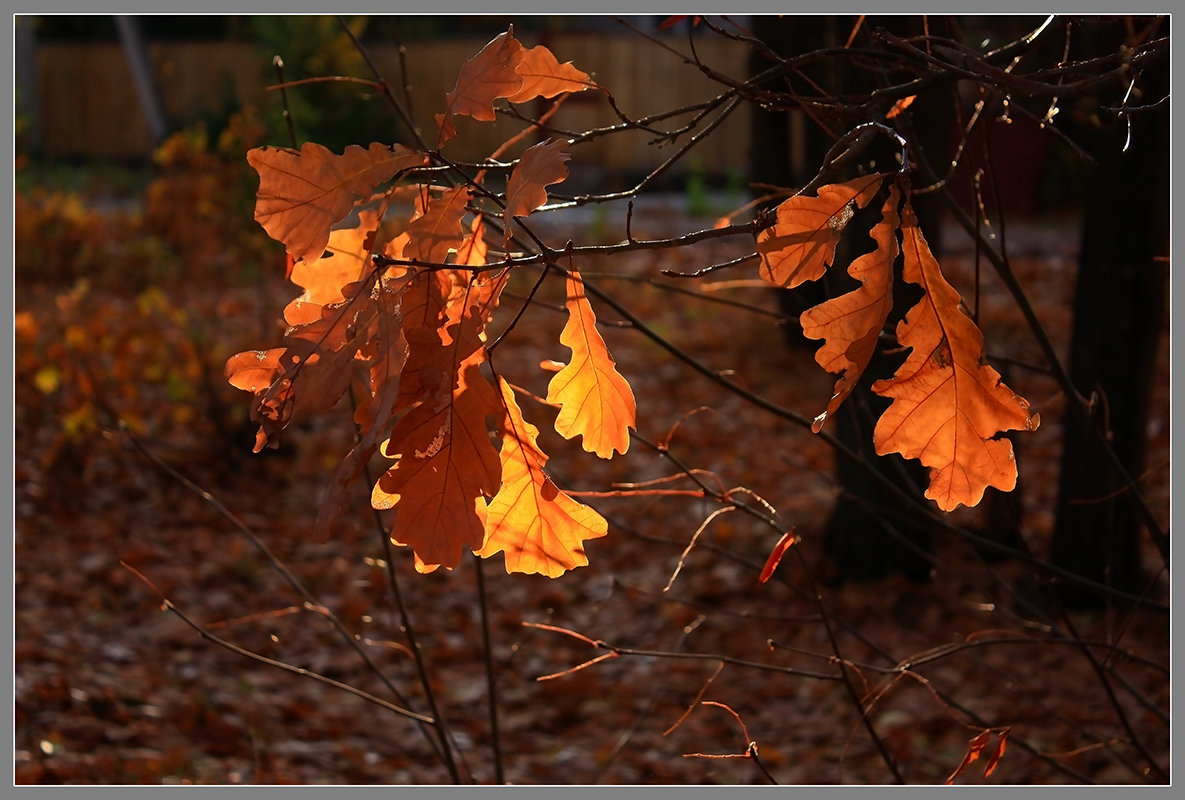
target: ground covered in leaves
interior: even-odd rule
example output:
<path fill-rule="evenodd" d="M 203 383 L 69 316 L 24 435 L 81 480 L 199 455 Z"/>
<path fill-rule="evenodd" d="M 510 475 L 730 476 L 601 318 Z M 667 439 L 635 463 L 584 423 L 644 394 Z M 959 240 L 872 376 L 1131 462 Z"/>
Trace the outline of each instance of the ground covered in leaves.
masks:
<path fill-rule="evenodd" d="M 253 457 L 247 395 L 224 385 L 222 365 L 234 352 L 278 343 L 278 313 L 293 295 L 278 256 L 251 280 L 221 280 L 224 267 L 127 290 L 116 277 L 18 282 L 16 329 L 15 572 L 15 779 L 17 783 L 448 783 L 454 779 L 423 725 L 338 688 L 237 653 L 212 637 L 445 721 L 461 781 L 534 784 L 889 783 L 895 769 L 908 782 L 941 783 L 957 770 L 977 735 L 987 746 L 956 782 L 998 784 L 1166 781 L 1150 764 L 1168 769 L 1168 613 L 1114 607 L 1040 621 L 1049 610 L 1034 570 L 1021 562 L 989 560 L 952 536 L 937 541 L 934 580 L 833 584 L 817 538 L 838 492 L 826 443 L 711 383 L 599 308 L 607 342 L 638 398 L 640 435 L 626 455 L 606 464 L 547 432 L 547 408 L 524 401 L 524 412 L 539 424 L 555 481 L 569 490 L 621 495 L 585 497 L 610 520 L 609 536 L 588 543 L 589 565 L 557 579 L 504 574 L 500 557 L 425 576 L 413 572 L 410 554 L 396 549 L 393 572 L 433 695 L 428 701 L 388 583 L 383 538 L 360 484 L 354 507 L 325 542 L 311 536 L 321 486 L 351 442 L 348 406 L 293 426 L 280 449 Z M 732 257 L 753 241 L 629 255 L 580 265 L 582 273 L 711 370 L 809 419 L 825 407 L 835 379 L 814 365 L 811 350 L 785 348 L 772 294 L 757 284 L 754 262 L 695 280 L 661 277 L 661 269 L 690 272 Z M 1009 383 L 1042 414 L 1042 427 L 1019 443 L 1025 536 L 1034 554 L 1048 553 L 1059 451 L 1061 400 L 1048 377 L 1018 367 Z M 1008 229 L 1013 266 L 1059 348 L 1065 353 L 1076 243 L 1072 226 Z M 546 393 L 542 359 L 561 359 L 559 295 L 547 289 L 494 356 L 495 366 L 527 390 Z M 683 468 L 769 504 L 802 537 L 767 584 L 757 580 L 778 533 L 737 513 L 720 514 L 695 533 L 718 508 L 683 480 L 654 485 L 668 494 L 613 489 L 678 474 Z M 979 311 L 990 353 L 1032 365 L 1041 357 L 1012 302 L 985 273 Z M 1166 337 L 1145 486 L 1159 520 L 1168 525 L 1168 377 Z M 637 210 L 635 236 L 712 225 L 678 212 L 684 198 L 668 198 Z M 624 208 L 551 222 L 553 236 L 621 238 Z M 974 286 L 973 251 L 953 232 L 941 262 L 966 299 Z M 983 514 L 963 509 L 951 521 L 982 531 Z M 497 695 L 497 735 L 488 706 L 491 671 Z M 1167 603 L 1167 577 L 1160 577 L 1149 599 Z M 277 562 L 316 600 L 311 604 L 276 567 Z M 333 628 L 330 611 L 354 639 L 354 647 Z M 482 639 L 483 612 L 490 627 L 489 659 Z M 987 778 L 982 767 L 994 752 L 1000 762 Z M 162 597 L 208 636 L 162 606 Z"/>

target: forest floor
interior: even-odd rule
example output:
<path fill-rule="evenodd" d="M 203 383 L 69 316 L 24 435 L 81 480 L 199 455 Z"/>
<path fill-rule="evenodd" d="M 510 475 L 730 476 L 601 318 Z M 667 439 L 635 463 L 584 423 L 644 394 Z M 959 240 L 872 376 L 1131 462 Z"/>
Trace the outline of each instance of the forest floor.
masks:
<path fill-rule="evenodd" d="M 608 536 L 588 543 L 589 564 L 558 579 L 505 574 L 500 557 L 422 576 L 398 549 L 393 569 L 434 697 L 427 699 L 387 584 L 382 539 L 362 486 L 328 542 L 311 535 L 322 484 L 351 443 L 346 405 L 292 427 L 279 450 L 252 456 L 247 395 L 224 385 L 222 363 L 235 352 L 279 344 L 273 320 L 296 292 L 278 276 L 228 287 L 209 276 L 123 295 L 113 287 L 18 286 L 15 474 L 15 783 L 440 784 L 454 781 L 426 727 L 340 689 L 233 652 L 211 636 L 446 721 L 460 781 L 532 784 L 867 784 L 944 782 L 961 764 L 974 738 L 990 729 L 983 754 L 956 782 L 993 784 L 1166 783 L 1169 747 L 1169 615 L 1164 609 L 1119 607 L 1062 613 L 1050 605 L 1036 569 L 1020 561 L 987 559 L 953 535 L 936 538 L 933 580 L 917 584 L 895 575 L 864 583 L 833 583 L 818 538 L 839 492 L 827 443 L 692 372 L 601 310 L 607 343 L 638 398 L 640 436 L 669 445 L 668 456 L 636 440 L 626 455 L 605 463 L 547 432 L 547 408 L 528 403 L 558 484 L 578 492 L 675 475 L 679 463 L 768 502 L 801 538 L 767 584 L 757 580 L 778 533 L 733 513 L 713 518 L 683 561 L 680 555 L 717 506 L 702 497 L 659 495 L 588 498 L 611 522 Z M 661 267 L 689 272 L 733 257 L 726 244 L 582 265 L 582 272 L 679 347 L 748 389 L 810 419 L 825 406 L 835 380 L 813 363 L 813 350 L 785 348 L 771 291 L 754 285 L 754 264 L 692 280 L 660 279 Z M 1048 554 L 1058 474 L 1062 400 L 1049 377 L 1018 367 L 1008 382 L 1041 413 L 1041 428 L 1018 438 L 1025 542 L 1038 558 Z M 1074 228 L 1061 224 L 1008 229 L 1013 267 L 1061 353 L 1067 350 L 1076 245 Z M 548 293 L 497 352 L 497 368 L 531 391 L 546 392 L 540 360 L 565 358 Z M 978 313 L 991 353 L 1034 365 L 1042 358 L 1014 305 L 985 270 Z M 1167 529 L 1169 502 L 1168 340 L 1166 330 L 1150 432 L 1149 470 L 1140 479 L 1156 517 Z M 398 694 L 379 680 L 316 604 L 310 605 L 219 507 L 160 468 L 116 424 L 122 418 L 146 449 L 224 506 L 341 623 Z M 952 232 L 941 262 L 967 299 L 975 282 L 973 251 Z M 636 211 L 634 234 L 706 225 L 658 204 Z M 1166 605 L 1169 581 L 1148 548 L 1149 600 Z M 566 223 L 613 240 L 617 216 Z M 958 526 L 985 531 L 984 513 L 964 508 L 949 517 Z M 492 735 L 487 673 L 495 673 L 498 735 Z M 990 777 L 983 770 L 1004 731 L 1008 746 Z M 671 285 L 704 291 L 728 304 L 672 293 Z M 162 603 L 162 597 L 209 635 L 204 638 Z M 483 645 L 482 612 L 490 628 L 490 659 Z"/>

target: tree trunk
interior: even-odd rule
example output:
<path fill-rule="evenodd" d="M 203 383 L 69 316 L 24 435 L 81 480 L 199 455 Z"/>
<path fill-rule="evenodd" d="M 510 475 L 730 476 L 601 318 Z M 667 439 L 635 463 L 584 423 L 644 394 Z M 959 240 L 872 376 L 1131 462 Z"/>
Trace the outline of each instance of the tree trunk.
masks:
<path fill-rule="evenodd" d="M 1083 396 L 1095 399 L 1091 419 L 1067 417 L 1051 561 L 1088 579 L 1137 594 L 1143 587 L 1139 542 L 1144 527 L 1123 479 L 1114 471 L 1092 426 L 1106 437 L 1130 477 L 1137 478 L 1144 471 L 1148 436 L 1147 428 L 1159 343 L 1168 313 L 1169 173 L 1169 109 L 1166 101 L 1158 110 L 1131 114 L 1130 146 L 1123 152 L 1127 126 L 1120 122 L 1102 148 L 1094 183 L 1087 200 L 1081 246 L 1069 368 L 1071 381 Z M 1143 102 L 1152 102 L 1168 94 L 1168 63 L 1154 75 L 1145 74 L 1137 85 L 1143 90 Z M 1062 586 L 1063 599 L 1074 606 L 1098 602 L 1087 591 Z"/>
<path fill-rule="evenodd" d="M 146 45 L 141 30 L 138 17 L 117 14 L 114 19 L 129 68 L 140 99 L 142 110 L 155 146 L 162 140 L 168 132 L 167 118 L 150 68 Z"/>

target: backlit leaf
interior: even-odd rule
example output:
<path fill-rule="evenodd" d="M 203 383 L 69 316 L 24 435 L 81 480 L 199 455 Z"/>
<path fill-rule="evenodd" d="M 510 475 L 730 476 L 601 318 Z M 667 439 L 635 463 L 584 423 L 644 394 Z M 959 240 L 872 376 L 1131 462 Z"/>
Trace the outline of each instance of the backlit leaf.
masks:
<path fill-rule="evenodd" d="M 273 350 L 241 352 L 228 361 L 225 374 L 232 385 L 255 394 L 251 417 L 261 423 L 254 450 L 275 443 L 277 434 L 287 427 L 296 413 L 331 409 L 348 388 L 356 363 L 363 364 L 374 359 L 399 338 L 398 307 L 407 279 L 399 270 L 389 270 L 377 285 L 374 276 L 364 274 L 369 264 L 369 246 L 378 217 L 363 212 L 358 228 L 334 230 L 330 238 L 332 257 L 299 264 L 293 273 L 294 281 L 307 283 L 305 292 L 285 309 L 285 320 L 290 324 L 284 335 L 284 346 Z"/>
<path fill-rule="evenodd" d="M 882 220 L 871 230 L 871 236 L 876 245 L 876 250 L 853 260 L 847 272 L 862 284 L 859 288 L 806 310 L 800 317 L 803 333 L 808 338 L 826 340 L 815 355 L 816 361 L 829 372 L 839 373 L 834 392 L 824 412 L 815 419 L 812 428 L 817 434 L 828 416 L 833 415 L 855 386 L 873 356 L 879 336 L 892 308 L 893 265 L 898 253 L 896 232 L 899 222 L 896 207 L 900 196 L 895 186 L 890 188 L 889 196 L 882 210 Z"/>
<path fill-rule="evenodd" d="M 288 148 L 266 147 L 251 149 L 246 156 L 261 177 L 254 216 L 272 238 L 283 243 L 295 261 L 319 259 L 329 239 L 332 226 L 347 216 L 358 200 L 368 198 L 375 187 L 390 180 L 400 172 L 426 163 L 426 157 L 397 144 L 389 145 L 373 143 L 367 148 L 350 144 L 340 157 L 319 144 L 308 142 L 298 151 Z"/>
<path fill-rule="evenodd" d="M 984 362 L 983 334 L 963 309 L 958 292 L 945 280 L 907 201 L 903 214 L 904 279 L 922 287 L 925 294 L 897 327 L 898 342 L 913 349 L 893 378 L 875 382 L 873 391 L 893 400 L 874 428 L 874 443 L 877 454 L 898 453 L 930 467 L 930 484 L 925 494 L 944 510 L 977 505 L 988 485 L 1008 492 L 1015 487 L 1017 472 L 1011 442 L 996 435 L 1006 430 L 1036 430 L 1040 416 L 1030 412 L 1028 403 L 1003 384 L 999 373 Z"/>
<path fill-rule="evenodd" d="M 765 583 L 772 577 L 786 551 L 799 540 L 793 531 L 787 531 L 780 538 L 768 557 L 759 576 L 759 583 Z"/>
<path fill-rule="evenodd" d="M 608 524 L 596 511 L 576 501 L 558 489 L 543 470 L 547 457 L 536 445 L 538 429 L 524 420 L 511 388 L 505 381 L 499 379 L 506 412 L 502 428 L 502 447 L 500 453 L 502 472 L 502 486 L 488 507 L 486 515 L 487 540 L 478 554 L 485 557 L 504 551 L 507 571 L 513 573 L 536 573 L 555 578 L 573 568 L 589 564 L 582 544 L 585 540 L 605 536 Z"/>
<path fill-rule="evenodd" d="M 395 425 L 383 454 L 398 460 L 379 480 L 372 491 L 372 505 L 377 509 L 396 508 L 398 513 L 390 536 L 393 542 L 412 547 L 418 557 L 417 568 L 425 571 L 438 565 L 450 568 L 458 564 L 465 547 L 477 551 L 484 543 L 486 499 L 497 492 L 500 480 L 500 457 L 490 442 L 485 419 L 501 410 L 495 391 L 480 371 L 486 355 L 480 344 L 480 317 L 467 311 L 446 337 L 450 343 L 439 352 L 450 378 L 448 389 L 418 403 Z"/>
<path fill-rule="evenodd" d="M 508 179 L 506 193 L 506 205 L 504 216 L 507 235 L 511 233 L 513 217 L 527 215 L 547 202 L 546 186 L 561 182 L 568 177 L 567 161 L 571 156 L 566 152 L 567 142 L 563 140 L 538 143 L 526 150 Z"/>
<path fill-rule="evenodd" d="M 523 52 L 521 59 L 516 71 L 523 79 L 522 87 L 514 94 L 506 96 L 509 102 L 522 103 L 538 97 L 551 98 L 563 93 L 583 91 L 587 89 L 598 88 L 588 74 L 574 67 L 571 62 L 560 63 L 549 49 L 541 44 Z"/>
<path fill-rule="evenodd" d="M 467 206 L 469 196 L 466 186 L 459 186 L 431 199 L 422 215 L 413 220 L 408 227 L 410 242 L 405 248 L 405 257 L 438 264 L 446 263 L 449 251 L 460 248 L 464 238 L 461 222 Z"/>
<path fill-rule="evenodd" d="M 325 256 L 293 263 L 289 278 L 293 283 L 304 288 L 302 295 L 290 302 L 284 311 L 284 319 L 290 326 L 310 322 L 321 317 L 320 310 L 323 306 L 343 301 L 342 287 L 362 278 L 370 268 L 368 241 L 378 226 L 377 214 L 370 210 L 362 210 L 358 227 L 332 230 L 325 249 Z"/>
<path fill-rule="evenodd" d="M 497 98 L 515 95 L 523 85 L 523 77 L 516 70 L 521 61 L 525 48 L 514 38 L 512 29 L 494 38 L 480 51 L 463 65 L 454 88 L 446 97 L 444 113 L 436 116 L 441 131 L 438 147 L 455 135 L 451 120 L 452 116 L 460 114 L 482 121 L 493 121 L 495 117 L 493 102 Z"/>
<path fill-rule="evenodd" d="M 763 279 L 779 287 L 794 288 L 805 282 L 819 279 L 834 260 L 836 247 L 844 229 L 854 212 L 853 206 L 863 208 L 879 190 L 884 175 L 875 174 L 858 178 L 841 184 L 831 184 L 821 187 L 815 197 L 801 195 L 790 198 L 777 207 L 775 225 L 761 232 L 757 238 L 757 248 L 762 260 L 759 273 Z"/>
<path fill-rule="evenodd" d="M 555 424 L 556 431 L 566 438 L 583 437 L 582 446 L 586 451 L 595 453 L 602 458 L 611 458 L 614 451 L 627 452 L 629 444 L 629 430 L 636 425 L 636 408 L 633 393 L 627 381 L 619 374 L 602 338 L 596 328 L 596 318 L 585 294 L 583 282 L 578 272 L 571 268 L 567 280 L 567 308 L 569 317 L 559 340 L 572 350 L 572 360 L 549 380 L 547 402 L 561 406 Z"/>
<path fill-rule="evenodd" d="M 978 759 L 989 742 L 991 733 L 991 730 L 984 730 L 971 739 L 969 743 L 968 749 L 962 760 L 955 770 L 946 780 L 946 785 L 951 785 L 959 775 L 963 773 L 969 765 Z"/>
<path fill-rule="evenodd" d="M 997 738 L 996 745 L 988 756 L 987 760 L 984 767 L 984 778 L 989 777 L 996 769 L 1006 749 L 1007 738 L 1010 732 L 1011 728 L 1005 728 L 998 733 Z"/>

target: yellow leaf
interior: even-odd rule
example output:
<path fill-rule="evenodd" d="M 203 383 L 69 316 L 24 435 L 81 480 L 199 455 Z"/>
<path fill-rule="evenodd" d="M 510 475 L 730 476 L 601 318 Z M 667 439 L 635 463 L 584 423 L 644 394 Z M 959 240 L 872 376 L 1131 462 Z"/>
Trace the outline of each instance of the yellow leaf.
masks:
<path fill-rule="evenodd" d="M 507 573 L 537 573 L 554 578 L 573 568 L 589 564 L 582 542 L 607 535 L 607 523 L 596 511 L 576 501 L 558 489 L 543 470 L 548 457 L 536 446 L 538 428 L 524 420 L 511 388 L 504 380 L 498 379 L 507 414 L 504 419 L 500 457 L 502 468 L 502 486 L 488 507 L 486 515 L 487 539 L 478 554 L 485 558 L 504 551 Z"/>
<path fill-rule="evenodd" d="M 547 402 L 561 406 L 555 424 L 556 431 L 566 438 L 583 437 L 582 445 L 585 450 L 607 459 L 616 451 L 626 453 L 629 445 L 629 429 L 636 427 L 636 406 L 632 391 L 627 381 L 619 374 L 602 338 L 596 328 L 596 318 L 585 294 L 583 282 L 578 272 L 571 268 L 567 280 L 567 308 L 569 317 L 559 340 L 572 350 L 572 360 L 553 376 L 548 387 Z"/>

